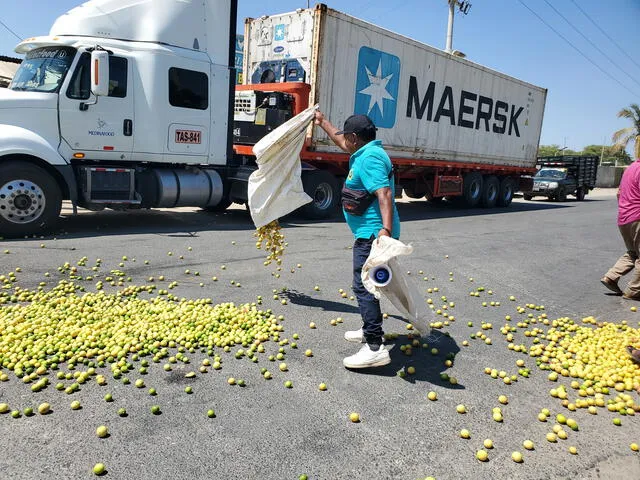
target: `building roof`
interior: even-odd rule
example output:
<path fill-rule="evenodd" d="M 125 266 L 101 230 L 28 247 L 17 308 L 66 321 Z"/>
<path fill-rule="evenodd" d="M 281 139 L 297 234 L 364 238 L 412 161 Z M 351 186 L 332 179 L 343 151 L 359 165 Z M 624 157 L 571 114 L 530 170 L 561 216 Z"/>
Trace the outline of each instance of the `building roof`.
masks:
<path fill-rule="evenodd" d="M 11 63 L 20 64 L 22 61 L 22 59 L 18 58 L 11 57 L 5 56 L 0 55 L 0 62 L 4 62 Z"/>
<path fill-rule="evenodd" d="M 10 57 L 6 57 L 0 56 L 0 79 L 7 81 L 11 80 L 15 74 L 22 60 L 16 59 L 11 59 Z M 3 59 L 10 59 L 7 61 Z M 16 61 L 12 60 L 18 60 Z"/>

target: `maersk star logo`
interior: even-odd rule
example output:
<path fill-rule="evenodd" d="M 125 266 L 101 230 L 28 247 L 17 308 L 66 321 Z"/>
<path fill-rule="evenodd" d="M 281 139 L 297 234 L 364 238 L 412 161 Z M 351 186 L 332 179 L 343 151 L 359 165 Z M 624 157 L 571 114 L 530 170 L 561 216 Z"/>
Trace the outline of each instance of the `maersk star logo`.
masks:
<path fill-rule="evenodd" d="M 275 26 L 274 33 L 274 40 L 277 41 L 283 41 L 285 38 L 285 24 L 279 24 Z"/>
<path fill-rule="evenodd" d="M 356 85 L 354 114 L 367 114 L 379 128 L 391 128 L 395 125 L 400 72 L 401 65 L 398 57 L 390 54 L 367 47 L 362 47 L 359 53 Z"/>

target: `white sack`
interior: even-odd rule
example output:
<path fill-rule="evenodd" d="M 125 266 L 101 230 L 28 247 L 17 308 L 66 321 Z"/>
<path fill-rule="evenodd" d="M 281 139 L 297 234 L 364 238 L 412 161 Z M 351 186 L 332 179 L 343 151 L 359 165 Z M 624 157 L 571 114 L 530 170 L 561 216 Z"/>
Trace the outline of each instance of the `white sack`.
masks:
<path fill-rule="evenodd" d="M 416 286 L 410 282 L 402 270 L 397 257 L 413 253 L 413 247 L 390 237 L 383 236 L 373 242 L 370 254 L 363 267 L 361 276 L 363 284 L 367 290 L 379 299 L 383 296 L 389 300 L 403 315 L 407 317 L 415 328 L 423 335 L 430 332 L 429 321 L 430 313 L 425 305 L 425 301 Z M 392 273 L 391 282 L 386 286 L 377 288 L 369 276 L 370 269 L 383 264 L 387 264 Z"/>
<path fill-rule="evenodd" d="M 313 200 L 304 192 L 301 177 L 301 165 L 299 155 L 305 139 L 308 126 L 314 118 L 316 106 L 307 109 L 277 128 L 259 141 L 253 148 L 258 168 L 249 178 L 248 185 L 248 202 L 251 215 L 256 228 L 263 226 L 288 214 Z"/>

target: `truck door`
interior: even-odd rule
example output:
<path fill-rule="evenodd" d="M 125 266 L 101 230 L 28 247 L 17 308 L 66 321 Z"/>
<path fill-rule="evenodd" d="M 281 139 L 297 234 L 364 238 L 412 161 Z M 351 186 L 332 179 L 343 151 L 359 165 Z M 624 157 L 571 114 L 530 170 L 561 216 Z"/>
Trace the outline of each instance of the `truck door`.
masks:
<path fill-rule="evenodd" d="M 188 163 L 207 163 L 207 158 L 209 151 L 209 127 L 211 123 L 211 112 L 210 103 L 216 100 L 216 91 L 209 92 L 210 65 L 195 63 L 169 67 L 168 73 L 168 87 L 169 111 L 167 117 L 169 119 L 166 160 Z M 224 115 L 219 121 L 225 121 Z"/>
<path fill-rule="evenodd" d="M 128 58 L 114 54 L 109 56 L 109 95 L 97 98 L 90 93 L 90 53 L 84 52 L 80 57 L 66 89 L 60 92 L 60 124 L 61 136 L 73 150 L 88 152 L 87 158 L 124 160 L 129 158 L 133 148 L 133 136 L 136 126 L 134 120 L 134 90 L 132 86 L 132 62 Z"/>

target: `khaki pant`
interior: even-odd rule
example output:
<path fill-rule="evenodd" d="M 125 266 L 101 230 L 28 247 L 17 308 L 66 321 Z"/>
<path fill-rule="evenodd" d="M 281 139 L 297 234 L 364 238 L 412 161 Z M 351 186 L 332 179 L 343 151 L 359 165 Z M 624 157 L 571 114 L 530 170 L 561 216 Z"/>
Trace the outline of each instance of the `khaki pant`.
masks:
<path fill-rule="evenodd" d="M 629 296 L 640 296 L 640 221 L 618 226 L 626 247 L 627 252 L 619 258 L 615 265 L 604 275 L 609 279 L 617 283 L 622 276 L 634 270 L 633 276 L 628 284 L 625 294 Z"/>

